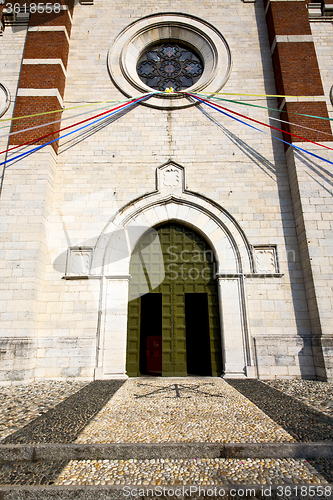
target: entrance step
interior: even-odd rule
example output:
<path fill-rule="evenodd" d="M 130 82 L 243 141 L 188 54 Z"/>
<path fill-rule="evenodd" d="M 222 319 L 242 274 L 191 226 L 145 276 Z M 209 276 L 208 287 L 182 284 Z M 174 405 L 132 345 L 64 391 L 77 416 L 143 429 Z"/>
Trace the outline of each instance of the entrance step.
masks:
<path fill-rule="evenodd" d="M 47 444 L 25 445 L 0 445 L 0 462 L 23 461 L 32 461 L 93 460 L 128 460 L 132 459 L 141 460 L 168 459 L 176 460 L 181 459 L 241 459 L 245 458 L 262 459 L 271 458 L 296 459 L 333 458 L 333 442 L 309 443 L 299 443 L 293 442 L 291 443 L 167 443 L 120 443 L 98 444 Z"/>
<path fill-rule="evenodd" d="M 87 385 L 46 411 L 31 419 L 35 409 L 29 407 L 30 420 L 22 427 L 21 412 L 15 424 L 15 406 L 10 405 L 12 433 L 4 437 L 0 449 L 0 500 L 38 499 L 125 498 L 123 486 L 178 486 L 182 484 L 207 487 L 223 485 L 227 489 L 233 485 L 260 484 L 307 485 L 327 486 L 327 482 L 333 483 L 332 416 L 281 391 L 255 380 L 227 382 L 219 378 L 148 378 L 142 379 L 130 379 L 126 381 L 100 381 Z M 316 490 L 314 498 L 326 498 Z"/>
<path fill-rule="evenodd" d="M 94 460 L 71 460 L 66 464 L 62 461 L 55 462 L 41 461 L 5 462 L 0 466 L 0 500 L 71 499 L 114 499 L 130 497 L 167 498 L 171 499 L 191 497 L 196 499 L 209 497 L 218 498 L 263 498 L 263 488 L 268 492 L 266 498 L 281 498 L 281 487 L 288 493 L 284 498 L 299 498 L 294 492 L 299 491 L 301 498 L 313 498 L 315 493 L 319 493 L 315 498 L 331 498 L 332 488 L 328 481 L 316 469 L 311 462 L 303 459 L 259 458 L 228 459 L 224 458 L 206 459 L 201 458 L 187 459 L 165 459 Z M 252 489 L 251 493 L 241 493 L 242 489 Z"/>
<path fill-rule="evenodd" d="M 153 500 L 159 499 L 166 500 L 181 500 L 185 499 L 200 500 L 214 499 L 219 500 L 259 499 L 280 500 L 290 499 L 295 500 L 332 499 L 332 486 L 325 484 L 309 484 L 259 485 L 242 484 L 200 485 L 179 485 L 157 486 L 133 485 L 122 486 L 100 485 L 70 486 L 11 487 L 0 487 L 0 495 L 2 500 L 117 500 L 146 498 Z"/>

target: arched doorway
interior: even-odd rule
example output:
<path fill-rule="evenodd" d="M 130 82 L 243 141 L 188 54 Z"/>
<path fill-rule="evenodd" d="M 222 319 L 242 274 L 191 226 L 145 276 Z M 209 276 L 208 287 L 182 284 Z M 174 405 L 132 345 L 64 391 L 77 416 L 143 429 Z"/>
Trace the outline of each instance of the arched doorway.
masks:
<path fill-rule="evenodd" d="M 205 240 L 191 228 L 175 223 L 168 223 L 159 226 L 141 238 L 132 255 L 130 266 L 131 281 L 129 295 L 127 341 L 127 375 L 132 376 L 151 374 L 169 376 L 204 375 L 219 376 L 222 372 L 222 352 L 217 287 L 215 278 L 216 266 L 213 251 Z"/>

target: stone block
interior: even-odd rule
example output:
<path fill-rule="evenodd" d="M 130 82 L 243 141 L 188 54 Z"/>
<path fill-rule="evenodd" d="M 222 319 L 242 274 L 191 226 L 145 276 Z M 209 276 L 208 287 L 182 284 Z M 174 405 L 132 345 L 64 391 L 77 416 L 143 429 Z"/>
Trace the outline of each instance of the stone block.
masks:
<path fill-rule="evenodd" d="M 80 377 L 81 373 L 81 368 L 79 367 L 72 367 L 70 368 L 63 368 L 61 374 L 62 377 L 67 378 Z"/>
<path fill-rule="evenodd" d="M 291 366 L 296 365 L 295 358 L 294 356 L 284 355 L 275 355 L 275 364 L 278 366 Z"/>

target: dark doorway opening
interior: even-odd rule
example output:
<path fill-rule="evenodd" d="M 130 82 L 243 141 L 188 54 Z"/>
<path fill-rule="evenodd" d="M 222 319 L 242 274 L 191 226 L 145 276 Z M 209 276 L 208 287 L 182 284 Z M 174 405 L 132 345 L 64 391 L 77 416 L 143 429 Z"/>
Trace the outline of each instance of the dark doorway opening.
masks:
<path fill-rule="evenodd" d="M 140 356 L 140 370 L 141 374 L 162 375 L 162 293 L 149 293 L 141 297 L 141 311 L 140 334 L 141 341 Z"/>
<path fill-rule="evenodd" d="M 185 293 L 185 312 L 186 334 L 187 372 L 190 375 L 212 376 L 209 325 L 208 302 L 207 293 Z"/>

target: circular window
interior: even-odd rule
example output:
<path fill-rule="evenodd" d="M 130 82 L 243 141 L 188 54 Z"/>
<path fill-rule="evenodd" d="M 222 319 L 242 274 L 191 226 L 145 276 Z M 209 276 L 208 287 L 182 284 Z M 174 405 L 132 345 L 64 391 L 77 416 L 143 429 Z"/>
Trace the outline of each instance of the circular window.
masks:
<path fill-rule="evenodd" d="M 158 44 L 145 51 L 138 61 L 137 68 L 137 72 L 143 83 L 156 90 L 163 91 L 167 88 L 172 87 L 174 91 L 180 91 L 190 87 L 199 80 L 203 72 L 203 63 L 198 55 L 191 48 L 173 43 Z"/>
<path fill-rule="evenodd" d="M 186 90 L 197 92 L 205 92 L 212 95 L 220 90 L 225 84 L 228 79 L 231 68 L 231 55 L 227 42 L 219 31 L 208 23 L 196 17 L 178 13 L 164 13 L 145 17 L 131 24 L 120 33 L 114 42 L 108 54 L 108 66 L 111 77 L 115 85 L 128 97 L 134 97 L 140 93 L 148 93 L 154 90 L 162 92 L 171 87 L 176 92 Z M 194 105 L 184 94 L 174 95 L 165 93 L 151 97 L 145 104 L 152 107 L 174 109 Z"/>

